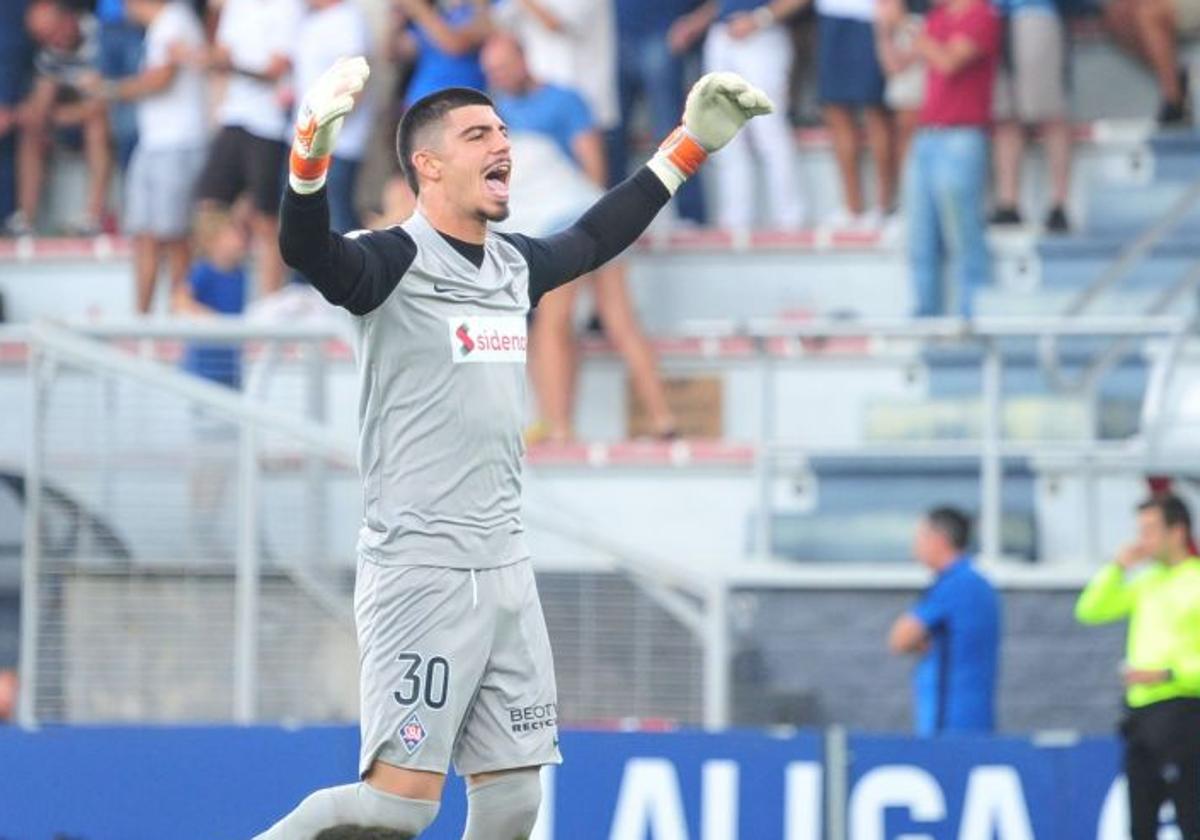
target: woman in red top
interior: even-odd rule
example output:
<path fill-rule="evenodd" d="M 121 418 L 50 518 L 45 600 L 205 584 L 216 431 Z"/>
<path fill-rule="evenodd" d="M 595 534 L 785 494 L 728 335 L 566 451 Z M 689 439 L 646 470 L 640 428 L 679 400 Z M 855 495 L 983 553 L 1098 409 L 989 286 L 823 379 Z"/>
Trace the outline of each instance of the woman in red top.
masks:
<path fill-rule="evenodd" d="M 942 275 L 946 255 L 954 255 L 957 291 L 956 312 L 970 317 L 974 293 L 990 279 L 990 260 L 985 237 L 985 206 L 988 156 L 987 131 L 991 119 L 993 88 L 1001 39 L 1000 18 L 987 0 L 942 0 L 931 13 L 908 61 L 921 59 L 926 67 L 926 91 L 917 133 L 909 157 L 905 188 L 910 258 L 918 316 L 935 316 L 947 313 Z M 896 56 L 888 64 L 903 64 L 906 57 Z"/>

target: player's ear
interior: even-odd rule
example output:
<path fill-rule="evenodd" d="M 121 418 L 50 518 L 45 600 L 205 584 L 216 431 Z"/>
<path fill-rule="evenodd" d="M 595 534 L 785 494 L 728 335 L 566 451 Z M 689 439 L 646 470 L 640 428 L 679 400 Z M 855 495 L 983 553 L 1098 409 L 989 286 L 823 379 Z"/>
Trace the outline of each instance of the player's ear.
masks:
<path fill-rule="evenodd" d="M 438 155 L 431 150 L 424 149 L 413 152 L 412 161 L 413 167 L 419 178 L 432 181 L 440 180 L 442 172 L 443 163 Z"/>

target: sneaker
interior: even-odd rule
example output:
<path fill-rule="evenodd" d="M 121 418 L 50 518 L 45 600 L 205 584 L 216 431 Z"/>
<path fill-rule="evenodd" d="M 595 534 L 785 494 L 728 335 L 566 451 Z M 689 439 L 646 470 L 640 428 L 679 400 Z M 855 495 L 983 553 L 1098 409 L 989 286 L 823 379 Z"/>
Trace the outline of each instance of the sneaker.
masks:
<path fill-rule="evenodd" d="M 825 217 L 822 221 L 820 227 L 832 231 L 842 231 L 851 229 L 857 216 L 853 214 L 842 206 Z"/>
<path fill-rule="evenodd" d="M 856 214 L 845 208 L 839 208 L 825 218 L 821 226 L 825 230 L 838 233 L 845 232 L 868 232 L 878 229 L 882 222 L 882 215 L 876 210 L 870 210 Z"/>
<path fill-rule="evenodd" d="M 1158 114 L 1157 120 L 1160 128 L 1183 128 L 1188 126 L 1191 121 L 1187 111 L 1186 99 L 1176 103 L 1162 102 Z"/>
<path fill-rule="evenodd" d="M 1066 234 L 1070 232 L 1070 226 L 1064 208 L 1060 205 L 1052 208 L 1047 217 L 1045 223 L 1045 231 L 1052 234 L 1061 235 Z"/>
<path fill-rule="evenodd" d="M 852 229 L 857 231 L 868 232 L 872 232 L 879 231 L 883 226 L 885 217 L 883 212 L 875 207 L 855 217 L 852 222 Z"/>
<path fill-rule="evenodd" d="M 96 221 L 80 220 L 64 223 L 60 232 L 65 236 L 83 238 L 89 238 L 97 236 L 104 232 L 100 222 Z"/>
<path fill-rule="evenodd" d="M 1018 210 L 1014 207 L 997 207 L 989 219 L 989 224 L 999 226 L 1016 226 L 1022 224 L 1022 219 Z"/>
<path fill-rule="evenodd" d="M 33 236 L 35 232 L 33 227 L 22 211 L 19 210 L 12 213 L 6 220 L 3 228 L 5 235 L 13 237 L 22 237 Z"/>

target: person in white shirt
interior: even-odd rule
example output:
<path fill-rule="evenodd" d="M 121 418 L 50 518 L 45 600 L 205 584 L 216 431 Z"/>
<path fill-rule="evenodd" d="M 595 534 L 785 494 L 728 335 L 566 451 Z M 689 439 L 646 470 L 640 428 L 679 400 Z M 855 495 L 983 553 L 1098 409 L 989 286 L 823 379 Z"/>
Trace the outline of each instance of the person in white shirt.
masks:
<path fill-rule="evenodd" d="M 580 92 L 592 113 L 597 129 L 603 132 L 614 128 L 621 122 L 617 90 L 615 15 L 613 0 L 507 0 L 500 16 L 502 22 L 512 31 L 523 46 L 531 74 L 543 82 L 562 86 Z"/>
<path fill-rule="evenodd" d="M 206 65 L 211 72 L 226 75 L 225 93 L 216 114 L 221 128 L 209 148 L 209 156 L 199 180 L 197 194 L 200 201 L 227 207 L 244 193 L 249 193 L 254 210 L 253 229 L 256 237 L 260 292 L 273 293 L 283 285 L 284 268 L 278 247 L 278 210 L 292 121 L 279 84 L 291 71 L 291 56 L 296 34 L 304 13 L 303 0 L 224 0 L 213 48 L 206 55 Z"/>
<path fill-rule="evenodd" d="M 806 208 L 800 184 L 796 149 L 783 105 L 788 99 L 788 81 L 793 55 L 790 39 L 780 22 L 806 4 L 807 0 L 710 0 L 678 21 L 679 37 L 686 42 L 708 29 L 704 50 L 705 71 L 730 71 L 749 79 L 782 107 L 753 124 L 731 144 L 716 164 L 718 199 L 715 216 L 720 227 L 744 232 L 759 223 L 780 230 L 799 228 L 805 222 Z M 756 156 L 763 169 L 766 197 L 764 217 L 756 219 L 756 208 L 763 204 L 755 168 Z"/>
<path fill-rule="evenodd" d="M 137 311 L 146 313 L 151 309 L 159 267 L 164 259 L 168 262 L 172 291 L 183 287 L 190 260 L 189 239 L 193 191 L 203 161 L 207 133 L 205 77 L 197 68 L 181 61 L 182 55 L 204 47 L 205 37 L 202 24 L 188 4 L 166 0 L 126 0 L 126 12 L 133 21 L 146 29 L 144 58 L 140 74 L 122 79 L 91 82 L 91 93 L 111 102 L 136 102 L 138 141 L 130 163 L 125 186 L 125 231 L 133 236 Z"/>
<path fill-rule="evenodd" d="M 296 90 L 308 90 L 319 76 L 340 57 L 371 54 L 372 47 L 368 26 L 364 13 L 354 0 L 308 0 L 310 12 L 303 20 L 297 34 L 292 56 L 294 86 Z M 361 99 L 347 117 L 338 136 L 326 182 L 331 218 L 331 228 L 340 234 L 362 227 L 354 202 L 354 194 L 359 167 L 368 143 L 374 112 L 372 99 L 368 96 Z"/>

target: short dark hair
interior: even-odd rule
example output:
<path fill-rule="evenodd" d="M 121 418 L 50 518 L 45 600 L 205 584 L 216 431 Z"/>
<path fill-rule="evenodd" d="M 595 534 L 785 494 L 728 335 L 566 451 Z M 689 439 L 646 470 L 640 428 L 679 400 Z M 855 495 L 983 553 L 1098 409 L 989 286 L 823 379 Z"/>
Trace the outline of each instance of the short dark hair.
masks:
<path fill-rule="evenodd" d="M 411 840 L 412 834 L 385 827 L 370 827 L 347 824 L 325 828 L 315 836 L 312 840 Z"/>
<path fill-rule="evenodd" d="M 926 520 L 932 528 L 943 535 L 956 550 L 963 551 L 968 547 L 971 535 L 971 524 L 970 517 L 960 509 L 948 506 L 941 506 L 930 510 L 926 515 Z"/>
<path fill-rule="evenodd" d="M 398 125 L 396 136 L 396 151 L 403 174 L 414 195 L 420 194 L 417 176 L 411 162 L 416 137 L 427 126 L 440 122 L 449 112 L 465 106 L 482 105 L 495 108 L 494 103 L 485 93 L 472 88 L 453 87 L 439 90 L 420 99 L 407 110 Z"/>
<path fill-rule="evenodd" d="M 1185 535 L 1190 539 L 1192 534 L 1192 520 L 1189 508 L 1185 502 L 1177 496 L 1172 494 L 1165 494 L 1149 498 L 1138 505 L 1138 511 L 1159 510 L 1165 525 L 1169 528 L 1180 526 L 1184 528 Z"/>

